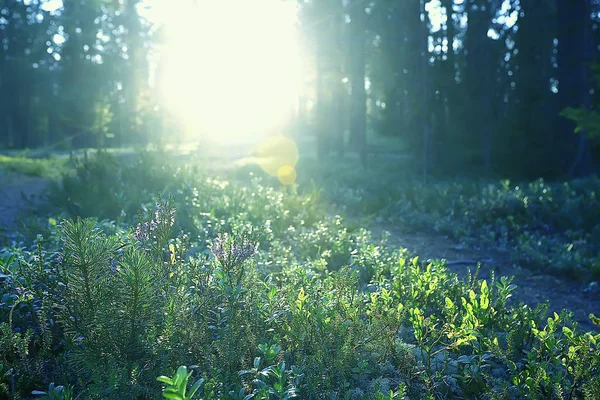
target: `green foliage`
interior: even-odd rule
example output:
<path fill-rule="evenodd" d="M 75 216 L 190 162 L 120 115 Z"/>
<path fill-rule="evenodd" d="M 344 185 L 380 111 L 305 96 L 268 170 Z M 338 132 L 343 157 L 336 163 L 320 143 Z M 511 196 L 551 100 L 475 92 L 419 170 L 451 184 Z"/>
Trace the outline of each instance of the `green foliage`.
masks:
<path fill-rule="evenodd" d="M 14 172 L 30 176 L 41 177 L 58 178 L 64 167 L 65 162 L 57 158 L 33 158 L 20 155 L 12 156 L 0 155 L 0 171 L 5 171 Z"/>
<path fill-rule="evenodd" d="M 328 216 L 313 190 L 302 195 L 295 189 L 274 189 L 255 177 L 228 181 L 226 176 L 208 179 L 191 168 L 182 168 L 169 177 L 169 201 L 149 194 L 137 219 L 130 213 L 118 224 L 87 219 L 64 220 L 29 246 L 13 246 L 0 256 L 2 270 L 0 291 L 2 324 L 0 359 L 4 371 L 19 371 L 18 375 L 2 373 L 1 390 L 26 395 L 53 382 L 69 383 L 79 398 L 104 399 L 157 399 L 161 392 L 156 377 L 181 365 L 194 365 L 199 384 L 191 389 L 190 372 L 179 367 L 174 377 L 162 377 L 167 398 L 240 399 L 329 398 L 341 399 L 502 398 L 596 398 L 600 385 L 596 377 L 600 361 L 597 332 L 581 332 L 566 312 L 546 319 L 545 310 L 506 302 L 516 288 L 507 277 L 461 281 L 439 261 L 423 262 L 405 250 L 395 250 L 384 240 L 375 242 L 367 229 L 350 226 L 341 216 Z M 513 188 L 506 185 L 490 213 L 501 219 L 515 207 Z M 519 224 L 531 218 L 528 210 L 518 209 Z M 554 221 L 561 228 L 571 223 L 559 213 Z M 583 208 L 585 202 L 566 194 L 574 202 L 572 211 Z M 471 203 L 478 219 L 488 218 L 476 203 Z M 545 185 L 527 189 L 543 197 Z M 553 213 L 534 213 L 541 223 Z M 81 179 L 74 187 L 89 185 Z M 558 199 L 555 186 L 549 192 Z"/>
<path fill-rule="evenodd" d="M 50 197 L 55 204 L 59 205 L 71 216 L 91 217 L 115 219 L 121 219 L 125 216 L 133 217 L 141 205 L 147 203 L 157 194 L 167 192 L 176 170 L 160 159 L 167 155 L 161 154 L 143 153 L 130 162 L 120 162 L 117 157 L 126 157 L 113 154 L 106 151 L 98 151 L 89 156 L 85 153 L 84 157 L 72 159 L 73 168 L 64 172 L 60 185 L 55 186 L 54 190 Z"/>
<path fill-rule="evenodd" d="M 575 122 L 576 126 L 574 133 L 586 135 L 589 139 L 596 140 L 600 139 L 600 114 L 598 110 L 597 104 L 592 108 L 587 108 L 583 107 L 579 108 L 571 107 L 567 107 L 560 112 L 561 116 Z M 595 61 L 590 64 L 592 75 L 596 87 L 600 81 L 600 63 Z"/>
<path fill-rule="evenodd" d="M 71 400 L 75 399 L 72 387 L 68 386 L 64 386 L 58 385 L 56 387 L 54 383 L 50 383 L 47 391 L 42 391 L 36 390 L 31 393 L 35 395 L 43 396 L 38 398 L 41 400 Z"/>
<path fill-rule="evenodd" d="M 279 399 L 286 400 L 299 397 L 299 385 L 304 375 L 300 372 L 299 368 L 293 366 L 288 370 L 284 361 L 279 362 L 277 365 L 272 365 L 265 368 L 261 368 L 262 359 L 259 357 L 255 357 L 252 369 L 239 371 L 239 375 L 243 377 L 250 385 L 252 389 L 250 394 L 243 397 L 242 396 L 246 389 L 241 389 L 237 393 L 234 391 L 229 391 L 229 396 L 233 399 L 251 399 L 264 400 Z"/>
<path fill-rule="evenodd" d="M 165 376 L 161 376 L 157 378 L 158 381 L 164 383 L 166 386 L 163 391 L 163 397 L 167 399 L 178 400 L 192 400 L 204 382 L 204 380 L 200 379 L 195 382 L 189 390 L 189 394 L 186 394 L 188 387 L 188 381 L 193 373 L 193 371 L 187 372 L 187 367 L 180 365 L 172 379 Z"/>
<path fill-rule="evenodd" d="M 493 183 L 469 180 L 445 181 L 426 183 L 411 179 L 399 179 L 395 173 L 383 171 L 383 165 L 376 165 L 371 172 L 344 172 L 344 168 L 328 171 L 321 176 L 319 182 L 324 188 L 323 197 L 338 204 L 343 204 L 349 213 L 360 216 L 367 214 L 385 225 L 414 228 L 425 231 L 433 230 L 466 244 L 482 244 L 508 252 L 515 262 L 525 267 L 581 279 L 600 276 L 599 250 L 600 234 L 596 221 L 600 220 L 600 179 L 593 177 L 562 182 L 546 182 L 542 178 L 531 182 L 519 183 L 506 180 Z M 304 172 L 319 176 L 319 170 L 308 170 Z M 401 166 L 393 164 L 394 169 Z"/>
<path fill-rule="evenodd" d="M 584 134 L 592 139 L 596 139 L 600 138 L 600 113 L 595 110 L 580 108 L 571 108 L 571 107 L 563 110 L 560 115 L 573 121 L 577 124 L 574 133 Z"/>
<path fill-rule="evenodd" d="M 559 184 L 550 184 L 540 180 L 522 185 L 504 181 L 497 184 L 483 185 L 441 184 L 429 187 L 419 186 L 403 193 L 394 206 L 395 214 L 390 217 L 399 222 L 410 223 L 411 216 L 418 214 L 426 217 L 421 226 L 432 225 L 437 231 L 448 234 L 461 241 L 476 240 L 511 251 L 515 261 L 525 266 L 576 277 L 585 277 L 598 274 L 598 229 L 595 223 L 600 217 L 600 205 L 597 194 L 600 190 L 600 182 L 596 177 Z"/>

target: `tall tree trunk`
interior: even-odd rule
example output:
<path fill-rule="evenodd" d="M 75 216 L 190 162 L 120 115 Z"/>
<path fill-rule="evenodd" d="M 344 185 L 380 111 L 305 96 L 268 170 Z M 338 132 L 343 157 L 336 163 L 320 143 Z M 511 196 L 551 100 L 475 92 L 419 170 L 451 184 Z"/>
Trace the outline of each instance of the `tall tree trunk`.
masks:
<path fill-rule="evenodd" d="M 584 106 L 589 90 L 587 58 L 591 53 L 588 49 L 592 44 L 591 35 L 590 4 L 589 0 L 558 0 L 558 60 L 559 102 L 560 108 Z M 559 118 L 557 125 L 557 158 L 562 161 L 563 172 L 578 176 L 586 175 L 590 173 L 591 166 L 587 154 L 589 150 L 584 137 L 576 137 L 573 132 L 575 127 L 573 122 L 564 118 Z"/>
<path fill-rule="evenodd" d="M 492 149 L 494 129 L 490 128 L 495 124 L 491 119 L 492 115 L 490 111 L 492 106 L 490 99 L 494 98 L 495 86 L 495 71 L 497 66 L 494 49 L 494 41 L 488 37 L 488 31 L 490 27 L 492 18 L 497 10 L 492 6 L 496 2 L 488 0 L 469 0 L 467 4 L 467 14 L 468 24 L 466 37 L 467 63 L 465 77 L 465 83 L 471 107 L 470 114 L 470 124 L 473 130 L 472 134 L 479 139 L 480 152 L 483 165 L 488 174 L 491 170 L 492 162 Z"/>
<path fill-rule="evenodd" d="M 403 20 L 406 16 L 402 9 L 403 4 L 394 3 L 380 11 L 380 24 L 384 26 L 384 35 L 382 35 L 382 46 L 386 59 L 389 72 L 384 78 L 384 97 L 386 106 L 383 112 L 382 131 L 384 135 L 391 136 L 400 136 L 407 133 L 406 121 L 406 116 L 410 105 L 406 100 L 406 59 L 401 56 L 405 54 L 405 40 L 407 27 Z"/>
<path fill-rule="evenodd" d="M 452 71 L 454 71 L 455 59 L 455 55 L 453 47 L 454 40 L 456 36 L 456 28 L 454 22 L 454 6 L 455 0 L 442 0 L 441 2 L 446 11 L 447 20 L 446 23 L 446 35 L 448 50 L 446 54 L 448 64 L 452 66 Z"/>
<path fill-rule="evenodd" d="M 421 54 L 420 58 L 422 71 L 421 74 L 421 90 L 423 94 L 423 111 L 422 115 L 423 131 L 423 171 L 424 181 L 426 182 L 431 170 L 431 154 L 434 141 L 433 136 L 433 107 L 434 102 L 432 94 L 431 69 L 429 58 L 429 51 L 428 46 L 430 30 L 427 22 L 429 18 L 424 18 L 424 29 L 421 30 Z M 425 6 L 425 2 L 421 0 L 421 15 L 426 16 Z"/>
<path fill-rule="evenodd" d="M 447 20 L 445 26 L 446 29 L 445 36 L 447 43 L 446 59 L 439 61 L 443 64 L 439 75 L 443 82 L 439 86 L 440 93 L 437 100 L 438 104 L 438 109 L 435 128 L 438 138 L 435 152 L 437 160 L 447 166 L 446 159 L 451 158 L 451 152 L 447 149 L 452 148 L 453 134 L 459 128 L 455 122 L 459 117 L 456 111 L 458 108 L 458 100 L 456 95 L 458 91 L 456 78 L 457 74 L 456 69 L 456 58 L 453 45 L 456 35 L 456 27 L 454 21 L 454 6 L 455 0 L 442 0 L 442 5 L 446 11 Z"/>
<path fill-rule="evenodd" d="M 350 25 L 350 39 L 349 44 L 352 46 L 350 51 L 351 57 L 349 69 L 349 77 L 351 88 L 350 127 L 350 136 L 355 149 L 359 152 L 361 162 L 365 167 L 367 163 L 367 153 L 366 130 L 367 126 L 366 117 L 365 63 L 365 11 L 363 7 L 350 2 L 349 16 L 351 20 Z"/>
<path fill-rule="evenodd" d="M 347 115 L 347 91 L 343 83 L 344 71 L 344 61 L 347 57 L 345 34 L 345 24 L 342 18 L 344 14 L 343 6 L 341 1 L 336 1 L 335 15 L 339 17 L 333 19 L 334 24 L 333 29 L 333 43 L 330 61 L 334 70 L 332 86 L 332 109 L 333 113 L 332 124 L 332 137 L 333 141 L 332 145 L 336 148 L 337 152 L 340 157 L 344 156 L 345 146 L 345 132 L 348 126 Z"/>
<path fill-rule="evenodd" d="M 511 154 L 510 161 L 517 165 L 522 175 L 528 178 L 543 176 L 554 176 L 556 163 L 552 163 L 552 128 L 555 119 L 547 117 L 558 113 L 556 98 L 550 90 L 549 82 L 554 73 L 552 55 L 556 36 L 555 9 L 547 0 L 522 1 L 515 42 L 518 52 L 511 61 L 520 68 L 514 70 L 514 79 L 516 84 L 514 102 L 516 106 L 511 119 L 514 123 L 514 129 L 510 130 L 507 152 Z M 539 21 L 546 21 L 543 25 Z"/>
<path fill-rule="evenodd" d="M 145 53 L 143 41 L 141 35 L 142 28 L 140 18 L 137 12 L 136 6 L 139 0 L 126 0 L 125 4 L 125 8 L 127 27 L 127 37 L 129 65 L 124 89 L 127 103 L 127 115 L 126 117 L 128 132 L 126 132 L 141 141 L 140 110 L 140 104 L 139 100 L 141 96 L 142 82 L 143 78 L 147 76 L 144 66 L 145 64 Z"/>
<path fill-rule="evenodd" d="M 327 95 L 327 83 L 325 78 L 326 64 L 325 60 L 326 52 L 322 42 L 316 40 L 316 58 L 315 62 L 316 78 L 315 87 L 316 85 L 316 112 L 315 119 L 316 127 L 317 157 L 320 162 L 324 162 L 329 150 L 329 141 L 330 132 L 328 128 L 328 120 L 330 117 L 329 111 L 330 107 L 330 100 Z"/>

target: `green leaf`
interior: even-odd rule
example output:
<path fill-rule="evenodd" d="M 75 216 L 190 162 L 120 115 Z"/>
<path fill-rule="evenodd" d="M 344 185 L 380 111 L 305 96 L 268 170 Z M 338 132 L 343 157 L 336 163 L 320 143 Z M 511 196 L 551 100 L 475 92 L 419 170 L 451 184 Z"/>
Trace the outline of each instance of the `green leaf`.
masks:
<path fill-rule="evenodd" d="M 485 279 L 482 283 L 480 299 L 480 308 L 484 310 L 488 309 L 489 303 L 489 298 L 488 294 L 489 292 Z"/>
<path fill-rule="evenodd" d="M 565 327 L 562 328 L 563 333 L 567 338 L 572 339 L 573 337 L 573 331 L 569 328 L 565 326 Z"/>
<path fill-rule="evenodd" d="M 186 366 L 180 366 L 177 370 L 175 375 L 174 378 L 174 385 L 177 386 L 183 382 L 186 382 L 187 380 L 188 375 L 187 368 Z"/>
<path fill-rule="evenodd" d="M 483 293 L 487 293 L 489 292 L 487 282 L 486 280 L 483 280 L 481 286 L 481 292 Z"/>
<path fill-rule="evenodd" d="M 592 344 L 596 345 L 597 343 L 597 341 L 596 336 L 595 336 L 592 334 L 588 332 L 587 334 L 589 339 Z M 599 336 L 600 338 L 600 335 Z"/>
<path fill-rule="evenodd" d="M 457 358 L 457 362 L 461 363 L 465 363 L 469 364 L 471 361 L 471 357 L 470 357 L 466 355 L 463 355 Z"/>
<path fill-rule="evenodd" d="M 187 397 L 190 399 L 192 399 L 195 394 L 203 384 L 204 383 L 204 379 L 200 378 L 202 379 L 197 380 L 192 387 L 191 387 L 189 396 Z"/>
<path fill-rule="evenodd" d="M 168 385 L 173 385 L 173 383 L 172 379 L 166 376 L 161 376 L 157 378 L 157 381 L 162 382 Z"/>
<path fill-rule="evenodd" d="M 534 381 L 531 377 L 527 377 L 525 381 L 528 387 L 533 388 L 535 386 Z"/>
<path fill-rule="evenodd" d="M 8 260 L 6 260 L 5 266 L 8 267 L 12 264 L 16 257 L 15 253 L 10 255 L 12 256 L 8 257 Z"/>
<path fill-rule="evenodd" d="M 471 301 L 471 303 L 474 303 L 476 299 L 476 293 L 472 290 L 470 290 L 469 293 L 469 297 Z"/>
<path fill-rule="evenodd" d="M 186 400 L 180 394 L 171 392 L 164 391 L 163 393 L 163 397 L 167 399 L 174 400 Z"/>

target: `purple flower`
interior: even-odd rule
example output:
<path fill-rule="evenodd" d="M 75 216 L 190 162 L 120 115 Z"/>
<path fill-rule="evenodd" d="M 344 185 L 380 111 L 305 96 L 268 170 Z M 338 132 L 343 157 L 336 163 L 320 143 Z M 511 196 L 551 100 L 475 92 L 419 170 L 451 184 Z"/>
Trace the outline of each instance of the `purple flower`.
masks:
<path fill-rule="evenodd" d="M 147 241 L 150 237 L 150 233 L 151 233 L 148 221 L 143 223 L 141 223 L 137 224 L 135 231 L 133 234 L 134 239 L 138 241 L 143 242 Z"/>
<path fill-rule="evenodd" d="M 30 290 L 22 288 L 23 287 L 17 287 L 16 290 L 17 295 L 21 297 L 27 297 L 32 295 L 32 293 Z"/>
<path fill-rule="evenodd" d="M 158 225 L 162 224 L 166 224 L 170 226 L 174 225 L 175 219 L 175 209 L 166 207 L 165 204 L 157 203 L 156 205 L 154 222 L 155 221 Z"/>
<path fill-rule="evenodd" d="M 258 244 L 245 237 L 240 241 L 232 240 L 230 239 L 228 233 L 219 234 L 216 239 L 210 247 L 210 249 L 215 257 L 222 266 L 230 267 L 239 266 L 255 254 L 257 250 Z"/>
<path fill-rule="evenodd" d="M 175 209 L 170 208 L 163 204 L 157 202 L 153 220 L 151 220 L 138 223 L 133 234 L 134 239 L 141 242 L 147 241 L 153 236 L 153 232 L 157 230 L 161 226 L 168 225 L 169 227 L 173 226 L 175 219 Z"/>

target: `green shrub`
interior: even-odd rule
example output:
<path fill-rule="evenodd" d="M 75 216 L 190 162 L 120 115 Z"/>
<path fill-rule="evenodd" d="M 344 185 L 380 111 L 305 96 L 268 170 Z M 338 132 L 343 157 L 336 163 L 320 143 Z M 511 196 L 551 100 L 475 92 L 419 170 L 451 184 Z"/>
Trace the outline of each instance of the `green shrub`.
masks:
<path fill-rule="evenodd" d="M 51 226 L 31 244 L 16 244 L 3 251 L 0 291 L 0 362 L 3 372 L 0 379 L 2 395 L 26 397 L 40 387 L 51 398 L 130 399 L 159 399 L 162 390 L 155 377 L 178 370 L 175 376 L 161 379 L 168 387 L 161 394 L 175 398 L 192 398 L 188 372 L 180 367 L 194 365 L 194 380 L 200 380 L 194 398 L 225 399 L 330 398 L 334 399 L 451 398 L 566 398 L 596 399 L 599 391 L 600 334 L 580 331 L 567 312 L 547 318 L 545 308 L 506 303 L 516 288 L 507 277 L 459 280 L 441 261 L 422 262 L 405 250 L 393 250 L 385 241 L 375 242 L 367 229 L 349 226 L 341 216 L 328 216 L 326 207 L 313 190 L 303 194 L 295 189 L 274 189 L 255 177 L 243 181 L 209 178 L 189 167 L 169 171 L 166 202 L 149 191 L 138 199 L 143 207 L 136 220 L 130 211 L 117 223 L 75 218 Z M 498 219 L 504 203 L 515 208 L 512 189 L 500 189 L 507 199 L 498 201 Z M 117 210 L 118 195 L 96 211 Z M 107 196 L 130 183 L 106 186 Z M 72 189 L 93 185 L 82 178 Z M 51 382 L 63 383 L 68 390 L 56 390 Z M 562 229 L 570 223 L 558 218 L 556 224 Z M 515 214 L 530 219 L 526 209 Z"/>

